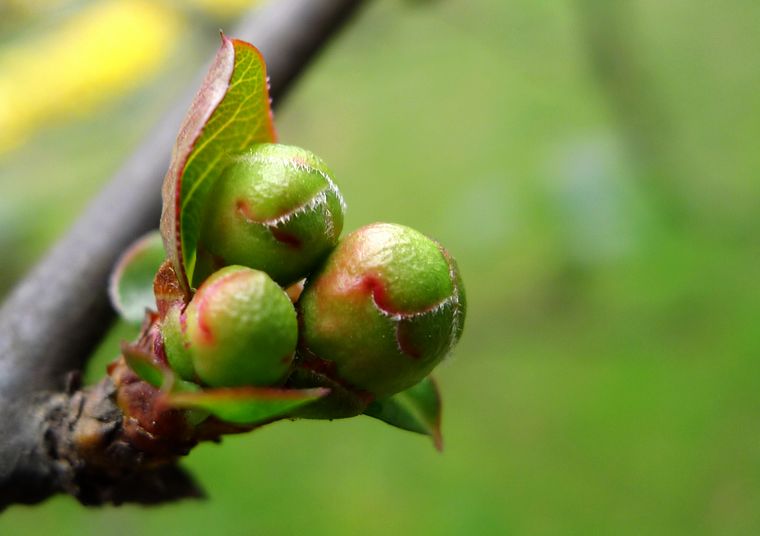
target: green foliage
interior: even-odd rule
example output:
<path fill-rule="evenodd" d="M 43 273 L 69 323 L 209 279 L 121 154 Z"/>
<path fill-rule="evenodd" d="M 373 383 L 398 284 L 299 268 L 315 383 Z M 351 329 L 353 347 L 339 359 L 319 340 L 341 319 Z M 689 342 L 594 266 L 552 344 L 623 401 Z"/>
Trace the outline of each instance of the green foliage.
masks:
<path fill-rule="evenodd" d="M 180 408 L 205 410 L 224 421 L 236 424 L 247 425 L 262 424 L 288 415 L 300 407 L 310 403 L 329 393 L 328 389 L 318 388 L 300 390 L 267 388 L 239 387 L 232 388 L 206 389 L 191 393 L 171 393 L 166 396 L 166 401 L 173 406 Z"/>
<path fill-rule="evenodd" d="M 206 411 L 227 422 L 251 424 L 285 416 L 330 419 L 359 415 L 374 399 L 390 397 L 420 382 L 457 343 L 463 328 L 465 308 L 464 288 L 456 263 L 442 246 L 409 227 L 387 224 L 368 225 L 339 242 L 345 204 L 326 164 L 308 150 L 260 141 L 268 133 L 274 137 L 261 57 L 255 47 L 222 36 L 222 46 L 180 130 L 164 185 L 161 232 L 169 261 L 161 263 L 152 282 L 157 312 L 146 317 L 139 344 L 124 347 L 126 363 L 145 381 L 167 392 L 183 382 L 197 382 L 203 389 L 163 397 L 166 404 Z M 440 448 L 440 400 L 436 390 L 433 402 L 425 403 L 422 389 L 373 409 L 377 414 L 402 428 L 429 434 Z M 322 387 L 321 394 L 291 408 L 269 407 L 269 399 L 248 388 L 275 388 L 276 400 Z M 299 300 L 297 287 L 286 294 L 279 285 L 290 285 L 305 277 L 309 280 L 298 304 L 302 313 L 300 330 L 292 302 Z M 131 256 L 119 264 L 113 294 L 117 298 L 125 266 L 133 270 Z M 151 287 L 145 269 L 126 280 L 134 287 Z M 408 397 L 413 406 L 399 406 Z"/>
<path fill-rule="evenodd" d="M 271 114 L 265 65 L 262 55 L 248 43 L 227 37 L 222 33 L 222 44 L 202 86 L 193 102 L 179 133 L 163 189 L 164 206 L 161 223 L 161 227 L 167 251 L 183 288 L 189 291 L 193 277 L 205 195 L 231 158 L 257 143 L 275 141 L 276 137 Z"/>
<path fill-rule="evenodd" d="M 137 241 L 122 255 L 113 271 L 109 284 L 109 295 L 114 306 L 124 320 L 139 325 L 144 321 L 146 309 L 155 309 L 155 299 L 153 291 L 153 279 L 159 267 L 165 258 L 165 254 L 161 236 L 158 232 L 152 232 Z"/>
<path fill-rule="evenodd" d="M 429 377 L 412 387 L 388 398 L 374 401 L 365 409 L 365 414 L 402 429 L 430 436 L 439 450 L 443 449 L 443 442 L 441 432 L 441 401 L 439 391 L 434 379 Z"/>
<path fill-rule="evenodd" d="M 200 387 L 195 383 L 183 380 L 176 377 L 173 370 L 157 360 L 153 355 L 133 345 L 122 343 L 121 347 L 123 356 L 130 369 L 140 378 L 154 387 L 161 389 L 167 392 L 190 393 L 199 391 Z"/>
<path fill-rule="evenodd" d="M 154 387 L 161 388 L 169 384 L 173 381 L 172 372 L 168 367 L 162 366 L 154 360 L 151 354 L 134 347 L 128 344 L 122 344 L 122 353 L 128 365 L 140 378 Z"/>

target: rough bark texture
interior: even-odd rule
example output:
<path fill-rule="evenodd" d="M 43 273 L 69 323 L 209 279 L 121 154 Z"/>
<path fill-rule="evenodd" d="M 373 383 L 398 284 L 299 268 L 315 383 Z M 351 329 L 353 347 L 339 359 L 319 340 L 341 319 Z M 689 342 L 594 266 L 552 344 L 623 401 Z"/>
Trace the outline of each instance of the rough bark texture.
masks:
<path fill-rule="evenodd" d="M 115 399 L 115 384 L 108 378 L 89 390 L 78 390 L 78 371 L 111 322 L 113 316 L 106 294 L 107 277 L 120 252 L 141 234 L 157 226 L 160 213 L 160 189 L 178 127 L 198 84 L 192 84 L 186 95 L 170 110 L 69 231 L 10 294 L 0 310 L 0 510 L 15 502 L 35 503 L 57 492 L 69 492 L 85 504 L 118 503 L 128 501 L 151 503 L 203 495 L 191 477 L 171 462 L 187 448 L 183 446 L 170 456 L 150 456 L 124 441 L 124 419 Z M 268 64 L 273 99 L 275 106 L 301 71 L 328 38 L 362 2 L 358 0 L 279 0 L 253 13 L 229 34 L 253 42 L 261 50 Z"/>

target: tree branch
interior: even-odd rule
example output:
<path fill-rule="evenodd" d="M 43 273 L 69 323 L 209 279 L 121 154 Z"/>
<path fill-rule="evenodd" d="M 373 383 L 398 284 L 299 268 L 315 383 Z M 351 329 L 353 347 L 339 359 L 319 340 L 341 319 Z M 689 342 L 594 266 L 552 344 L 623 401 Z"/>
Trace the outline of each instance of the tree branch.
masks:
<path fill-rule="evenodd" d="M 83 502 L 138 500 L 149 502 L 200 493 L 189 478 L 174 467 L 149 475 L 143 472 L 139 486 L 124 476 L 100 486 L 96 497 L 84 496 L 81 482 L 71 483 L 71 467 L 62 468 L 61 448 L 66 442 L 65 436 L 77 426 L 82 415 L 82 396 L 65 385 L 72 382 L 71 371 L 78 371 L 111 322 L 113 314 L 106 295 L 107 277 L 119 254 L 135 239 L 158 224 L 160 213 L 160 186 L 180 123 L 202 78 L 202 74 L 187 93 L 164 117 L 71 228 L 29 274 L 11 292 L 0 310 L 0 508 L 13 502 L 36 502 L 62 489 L 77 494 Z M 276 105 L 318 50 L 360 4 L 361 0 L 279 0 L 251 13 L 230 35 L 249 40 L 261 50 L 267 62 L 273 100 Z M 99 404 L 90 408 L 92 422 L 118 426 L 121 416 L 104 381 Z M 89 474 L 81 468 L 75 468 L 77 475 Z"/>

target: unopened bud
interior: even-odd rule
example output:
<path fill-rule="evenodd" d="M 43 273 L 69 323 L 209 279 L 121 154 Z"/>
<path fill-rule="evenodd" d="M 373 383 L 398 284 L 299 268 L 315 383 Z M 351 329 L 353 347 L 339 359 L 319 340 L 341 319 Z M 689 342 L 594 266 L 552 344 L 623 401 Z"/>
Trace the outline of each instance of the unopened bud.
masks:
<path fill-rule="evenodd" d="M 337 243 L 343 224 L 343 200 L 331 177 L 331 172 L 321 160 L 309 151 L 295 147 L 276 144 L 260 144 L 235 159 L 218 178 L 206 199 L 195 276 L 196 285 L 213 271 L 224 266 L 237 264 L 261 270 L 281 285 L 286 286 L 302 278 L 312 271 Z"/>
<path fill-rule="evenodd" d="M 308 281 L 299 303 L 302 326 L 300 335 L 304 355 L 334 363 L 337 379 L 379 397 L 389 396 L 412 386 L 427 376 L 456 343 L 461 335 L 465 314 L 464 290 L 456 263 L 442 246 L 417 231 L 401 225 L 377 223 L 362 228 L 348 235 L 328 257 L 321 271 Z"/>
<path fill-rule="evenodd" d="M 297 340 L 297 323 L 294 307 L 285 292 L 263 272 L 240 266 L 229 266 L 214 273 L 199 287 L 179 321 L 185 349 L 190 357 L 195 375 L 204 383 L 212 387 L 255 386 L 275 385 L 284 380 L 290 368 Z"/>

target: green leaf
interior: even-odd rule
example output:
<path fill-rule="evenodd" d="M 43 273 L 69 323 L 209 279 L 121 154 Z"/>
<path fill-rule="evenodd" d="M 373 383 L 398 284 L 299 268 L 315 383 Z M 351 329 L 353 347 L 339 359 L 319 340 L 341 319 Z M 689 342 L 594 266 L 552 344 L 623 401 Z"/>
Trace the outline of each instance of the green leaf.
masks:
<path fill-rule="evenodd" d="M 132 371 L 141 379 L 157 388 L 161 388 L 174 382 L 174 376 L 172 372 L 168 367 L 157 362 L 154 357 L 150 354 L 129 343 L 122 343 L 121 350 L 127 364 Z"/>
<path fill-rule="evenodd" d="M 183 393 L 190 393 L 199 391 L 201 387 L 195 383 L 178 378 L 168 366 L 157 361 L 154 356 L 129 343 L 122 343 L 121 349 L 126 362 L 130 369 L 136 373 L 140 378 L 153 386 L 164 390 L 168 392 Z"/>
<path fill-rule="evenodd" d="M 112 272 L 109 284 L 109 296 L 114 307 L 121 317 L 133 324 L 141 324 L 145 316 L 146 308 L 155 309 L 155 300 L 153 290 L 153 283 L 156 272 L 165 259 L 165 253 L 159 231 L 152 231 L 134 242 L 122 255 L 117 262 Z"/>
<path fill-rule="evenodd" d="M 314 401 L 329 393 L 329 389 L 317 388 L 299 390 L 291 389 L 238 387 L 229 388 L 205 389 L 195 393 L 172 393 L 168 395 L 166 400 L 169 405 L 179 408 L 196 409 L 206 410 L 221 420 L 231 423 L 247 425 L 262 424 L 278 418 L 286 417 L 291 411 Z"/>
<path fill-rule="evenodd" d="M 230 158 L 241 153 L 256 143 L 277 141 L 271 112 L 265 63 L 259 51 L 247 42 L 228 38 L 223 33 L 221 46 L 201 88 L 196 96 L 180 129 L 163 187 L 163 211 L 161 221 L 161 231 L 168 255 L 172 262 L 181 285 L 186 293 L 190 292 L 196 257 L 203 198 Z"/>
<path fill-rule="evenodd" d="M 200 391 L 201 387 L 194 383 L 177 378 L 173 372 L 168 366 L 160 364 L 151 354 L 142 350 L 135 346 L 128 343 L 122 343 L 122 353 L 129 368 L 134 372 L 144 381 L 166 393 L 194 393 Z M 186 413 L 186 418 L 191 425 L 198 425 L 207 418 L 208 412 L 203 410 L 189 409 Z"/>
<path fill-rule="evenodd" d="M 443 447 L 443 443 L 440 426 L 441 420 L 441 399 L 437 385 L 433 377 L 428 377 L 409 389 L 385 399 L 375 401 L 365 410 L 365 414 L 402 429 L 431 436 L 435 446 L 440 451 Z"/>

